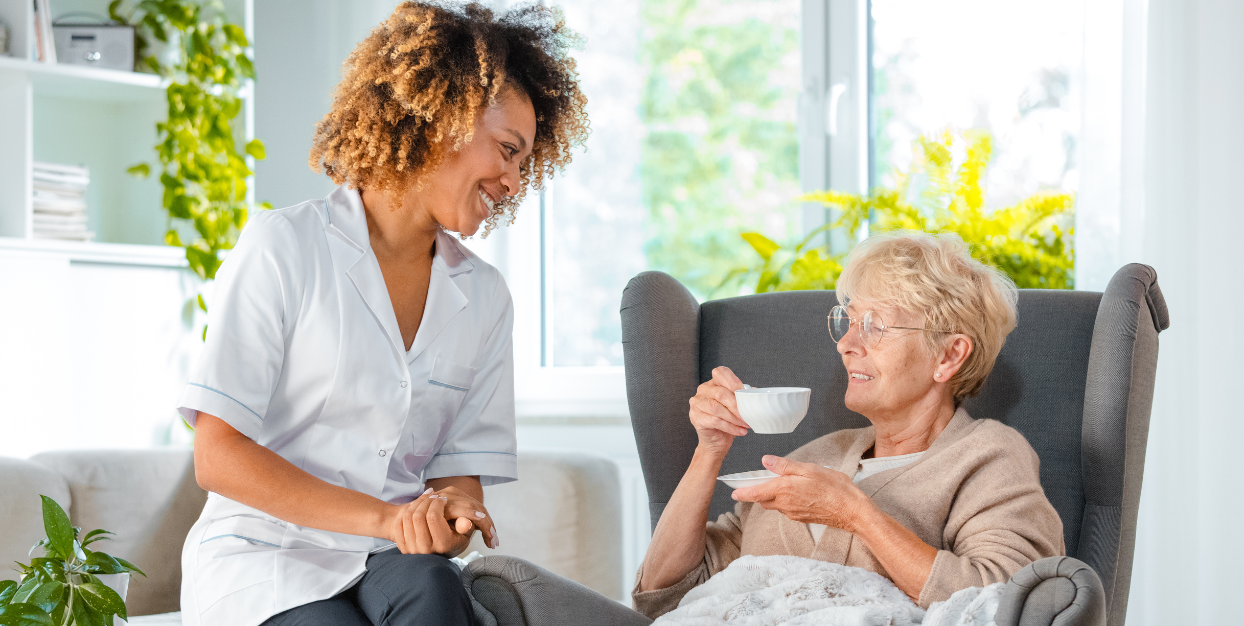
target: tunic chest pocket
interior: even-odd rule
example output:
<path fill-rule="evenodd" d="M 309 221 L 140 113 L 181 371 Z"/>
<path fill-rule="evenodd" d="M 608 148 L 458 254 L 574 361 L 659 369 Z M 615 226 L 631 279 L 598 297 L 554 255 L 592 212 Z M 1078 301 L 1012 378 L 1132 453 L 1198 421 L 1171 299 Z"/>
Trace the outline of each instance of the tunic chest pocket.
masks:
<path fill-rule="evenodd" d="M 438 355 L 433 363 L 424 400 L 424 423 L 426 428 L 415 429 L 414 438 L 414 449 L 421 458 L 417 465 L 422 469 L 422 464 L 436 452 L 445 441 L 472 384 L 476 372 L 474 368 L 456 363 Z"/>
<path fill-rule="evenodd" d="M 470 388 L 476 372 L 474 368 L 450 361 L 438 355 L 434 362 L 428 382 L 435 387 L 440 387 L 465 394 Z"/>

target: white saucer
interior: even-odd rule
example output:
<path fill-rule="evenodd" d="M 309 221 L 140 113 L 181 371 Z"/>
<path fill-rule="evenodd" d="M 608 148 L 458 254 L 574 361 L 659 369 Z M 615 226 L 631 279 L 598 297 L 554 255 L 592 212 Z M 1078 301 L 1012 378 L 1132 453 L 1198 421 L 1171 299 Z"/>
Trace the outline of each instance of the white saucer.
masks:
<path fill-rule="evenodd" d="M 777 477 L 778 475 L 766 469 L 763 469 L 720 476 L 718 480 L 723 482 L 733 489 L 755 486 L 763 484 Z"/>

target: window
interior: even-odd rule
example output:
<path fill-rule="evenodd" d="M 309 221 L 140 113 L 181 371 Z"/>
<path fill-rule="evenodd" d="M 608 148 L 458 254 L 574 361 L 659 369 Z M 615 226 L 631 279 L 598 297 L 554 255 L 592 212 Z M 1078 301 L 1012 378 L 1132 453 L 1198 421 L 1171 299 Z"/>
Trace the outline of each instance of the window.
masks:
<path fill-rule="evenodd" d="M 800 86 L 800 0 L 621 0 L 605 3 L 589 0 L 558 0 L 569 26 L 584 36 L 584 45 L 575 55 L 592 122 L 592 137 L 565 173 L 554 178 L 541 198 L 530 198 L 519 211 L 518 221 L 495 236 L 467 244 L 503 269 L 515 298 L 517 382 L 520 413 L 625 417 L 619 302 L 627 281 L 647 269 L 666 271 L 681 280 L 701 299 L 709 297 L 730 270 L 754 254 L 738 234 L 752 229 L 784 242 L 801 233 L 800 206 L 793 201 L 800 191 L 797 117 Z"/>
<path fill-rule="evenodd" d="M 914 137 L 947 129 L 987 128 L 994 136 L 994 159 L 986 181 L 987 205 L 995 208 L 1045 187 L 1073 191 L 1078 187 L 1085 6 L 1082 0 L 1054 0 L 1037 6 L 1015 0 L 961 0 L 937 3 L 911 0 L 558 0 L 571 27 L 585 36 L 585 46 L 575 53 L 593 127 L 586 151 L 538 197 L 520 209 L 518 222 L 490 239 L 469 244 L 504 271 L 515 299 L 519 415 L 626 418 L 618 303 L 628 279 L 646 269 L 666 270 L 702 299 L 733 294 L 713 293 L 730 268 L 750 263 L 754 254 L 738 234 L 757 230 L 778 241 L 789 241 L 835 217 L 820 206 L 794 203 L 800 191 L 831 188 L 855 193 L 891 183 L 893 169 L 907 167 Z M 826 239 L 835 254 L 845 245 L 832 233 Z"/>
<path fill-rule="evenodd" d="M 797 207 L 792 200 L 798 193 L 796 107 L 799 85 L 799 0 L 620 0 L 604 3 L 588 0 L 560 1 L 570 25 L 588 38 L 585 47 L 576 55 L 594 129 L 587 149 L 547 191 L 545 209 L 545 367 L 617 366 L 623 364 L 618 303 L 627 281 L 645 268 L 674 274 L 700 298 L 708 297 L 740 258 L 751 253 L 738 233 L 752 228 L 783 240 L 798 234 Z"/>
<path fill-rule="evenodd" d="M 871 177 L 872 185 L 893 185 L 892 171 L 910 164 L 912 141 L 919 136 L 946 130 L 985 129 L 994 137 L 994 157 L 985 179 L 986 207 L 1007 206 L 1044 188 L 1076 192 L 1079 176 L 1078 158 L 1083 50 L 1084 1 L 1080 0 L 1053 0 L 1037 3 L 1008 0 L 961 0 L 933 3 L 920 0 L 871 0 L 871 91 L 873 119 Z"/>

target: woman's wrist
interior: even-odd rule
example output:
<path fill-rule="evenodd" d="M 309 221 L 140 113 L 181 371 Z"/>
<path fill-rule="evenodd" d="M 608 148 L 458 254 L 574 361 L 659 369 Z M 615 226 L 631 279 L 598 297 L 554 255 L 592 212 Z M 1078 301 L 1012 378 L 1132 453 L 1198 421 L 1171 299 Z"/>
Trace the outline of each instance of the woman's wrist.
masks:
<path fill-rule="evenodd" d="M 861 494 L 861 499 L 857 505 L 855 514 L 850 517 L 850 528 L 843 529 L 863 539 L 866 544 L 875 539 L 891 519 L 885 512 L 881 511 L 871 499 Z"/>
<path fill-rule="evenodd" d="M 700 441 L 695 449 L 692 462 L 693 464 L 698 463 L 715 465 L 718 469 L 729 451 L 729 444 L 722 448 L 718 446 L 707 445 Z"/>
<path fill-rule="evenodd" d="M 397 526 L 396 521 L 403 507 L 399 505 L 395 505 L 378 500 L 378 504 L 371 513 L 372 532 L 370 536 L 396 542 L 398 538 L 394 536 Z"/>

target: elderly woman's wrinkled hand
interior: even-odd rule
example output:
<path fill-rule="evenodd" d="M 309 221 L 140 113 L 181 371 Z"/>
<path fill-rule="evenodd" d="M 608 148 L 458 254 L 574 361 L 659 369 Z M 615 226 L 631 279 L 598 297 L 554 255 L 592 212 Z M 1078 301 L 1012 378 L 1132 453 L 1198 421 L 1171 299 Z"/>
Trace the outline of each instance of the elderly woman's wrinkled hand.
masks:
<path fill-rule="evenodd" d="M 731 496 L 738 501 L 755 503 L 766 509 L 779 511 L 793 521 L 820 524 L 854 532 L 859 524 L 876 505 L 844 473 L 815 464 L 799 462 L 766 454 L 762 461 L 766 468 L 780 476 L 762 485 L 735 490 Z"/>
<path fill-rule="evenodd" d="M 727 367 L 721 366 L 713 369 L 713 378 L 698 387 L 696 396 L 690 398 L 690 419 L 697 432 L 700 448 L 716 455 L 724 456 L 731 446 L 735 436 L 746 435 L 749 425 L 741 418 L 733 391 L 744 388 L 743 382 Z"/>

